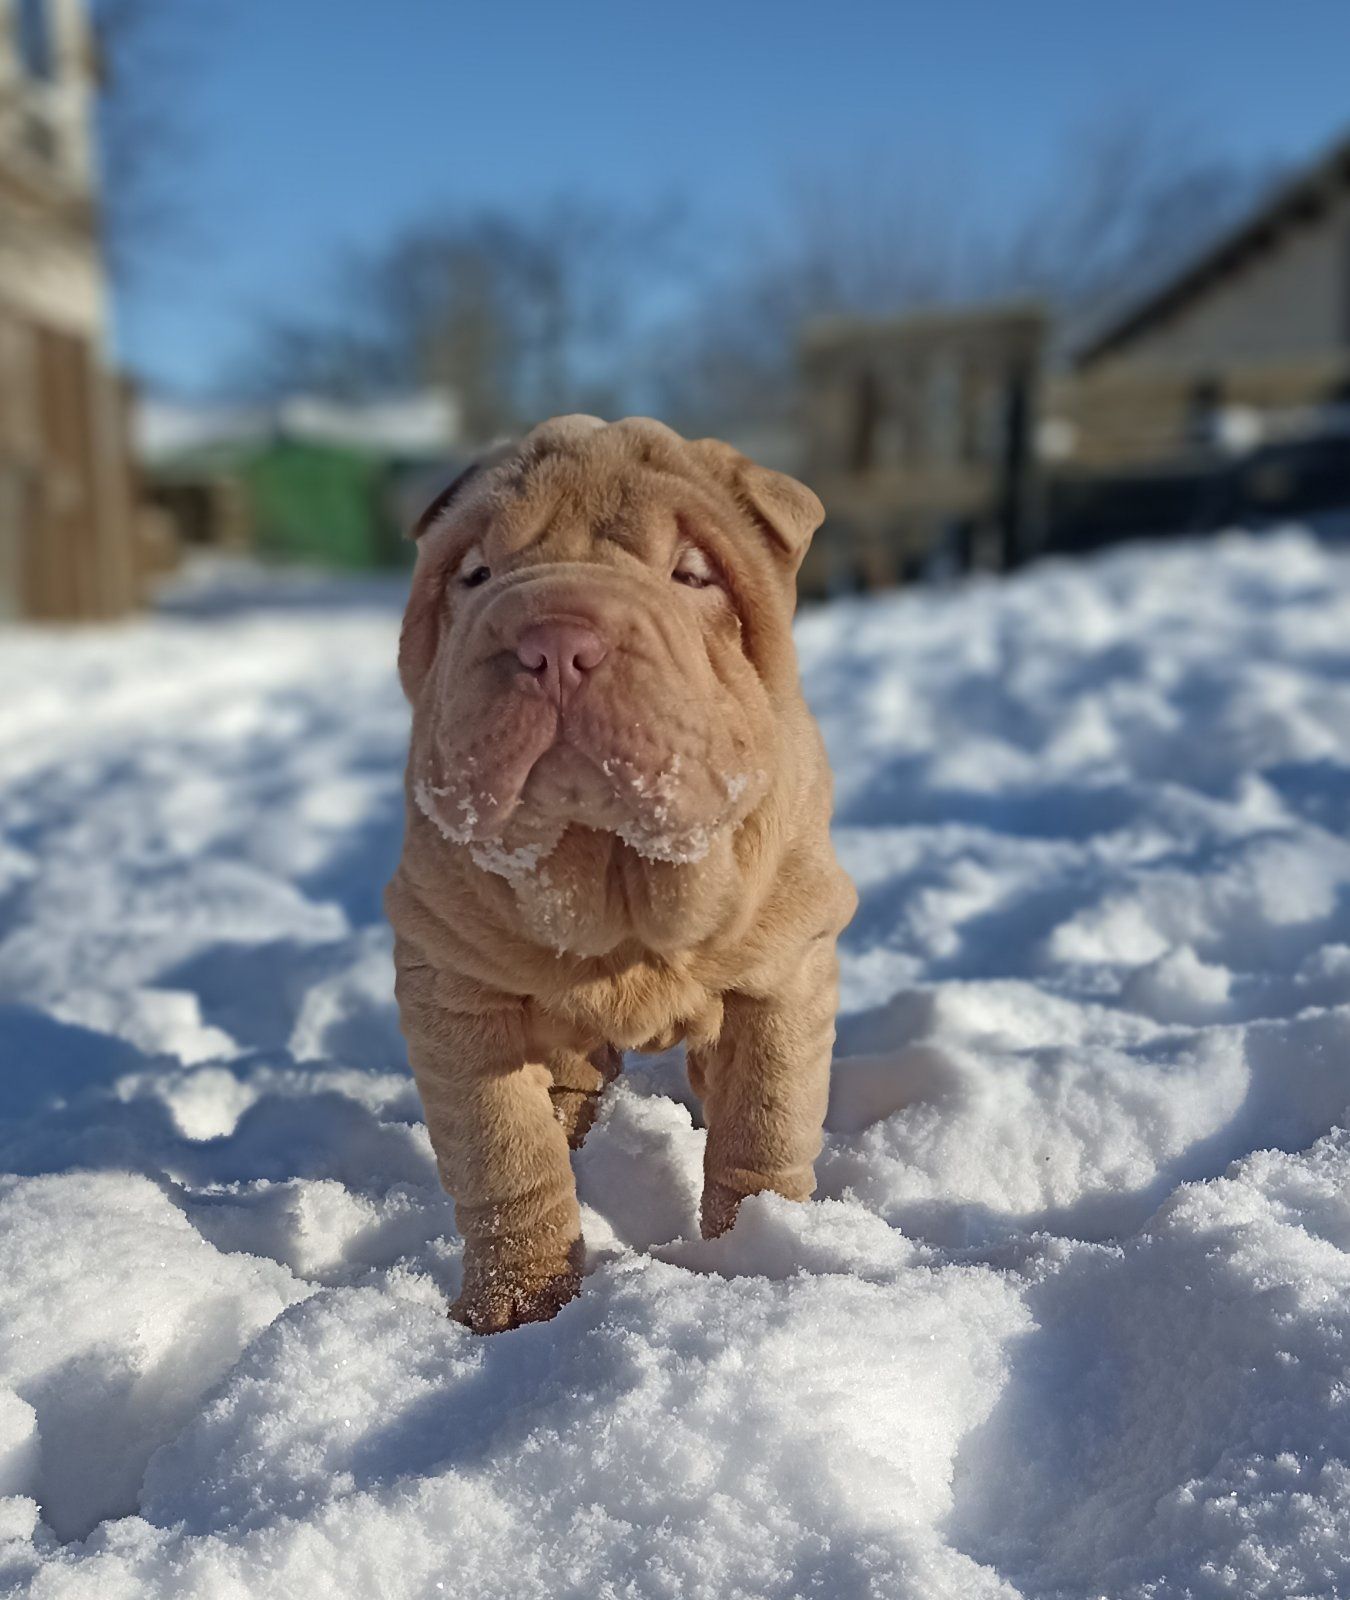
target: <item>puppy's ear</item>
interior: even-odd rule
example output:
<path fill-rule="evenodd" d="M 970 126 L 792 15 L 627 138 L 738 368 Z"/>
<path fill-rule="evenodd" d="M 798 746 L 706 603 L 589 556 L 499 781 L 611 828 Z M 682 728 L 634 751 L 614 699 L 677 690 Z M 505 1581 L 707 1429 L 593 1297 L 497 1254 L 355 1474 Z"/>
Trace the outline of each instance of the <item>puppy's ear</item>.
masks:
<path fill-rule="evenodd" d="M 444 581 L 444 563 L 425 546 L 420 546 L 400 632 L 398 652 L 398 672 L 401 685 L 408 700 L 414 702 L 433 663 L 439 642 L 439 613 Z M 414 538 L 424 531 L 420 524 Z"/>
<path fill-rule="evenodd" d="M 825 512 L 823 504 L 811 489 L 787 474 L 748 463 L 741 483 L 741 491 L 789 561 L 793 572 L 798 569 L 814 534 L 824 520 Z"/>
<path fill-rule="evenodd" d="M 414 701 L 433 663 L 439 643 L 445 576 L 444 541 L 424 537 L 448 519 L 474 490 L 490 469 L 512 455 L 518 447 L 513 440 L 496 444 L 469 465 L 437 493 L 413 525 L 409 536 L 418 543 L 418 551 L 400 636 L 398 666 L 401 684 L 409 700 Z"/>
<path fill-rule="evenodd" d="M 417 519 L 410 532 L 412 540 L 418 540 L 452 510 L 454 503 L 462 498 L 483 474 L 515 452 L 518 447 L 515 441 L 499 441 L 472 462 L 439 491 Z"/>
<path fill-rule="evenodd" d="M 449 510 L 452 503 L 482 471 L 481 462 L 475 461 L 457 475 L 450 483 L 440 490 L 416 520 L 408 536 L 416 541 Z"/>
<path fill-rule="evenodd" d="M 796 574 L 814 533 L 825 517 L 824 507 L 814 492 L 789 475 L 760 466 L 722 441 L 704 438 L 691 446 L 731 492 L 744 511 L 762 528 L 775 555 L 787 564 L 790 574 Z"/>

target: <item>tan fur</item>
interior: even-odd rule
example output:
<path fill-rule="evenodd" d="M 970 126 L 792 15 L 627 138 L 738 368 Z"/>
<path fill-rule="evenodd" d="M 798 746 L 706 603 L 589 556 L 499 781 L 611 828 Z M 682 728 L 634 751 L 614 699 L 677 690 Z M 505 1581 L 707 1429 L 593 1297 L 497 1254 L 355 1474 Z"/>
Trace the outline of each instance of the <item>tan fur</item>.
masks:
<path fill-rule="evenodd" d="M 404 855 L 386 896 L 395 942 L 399 1011 L 437 1160 L 465 1242 L 464 1285 L 453 1314 L 480 1333 L 550 1316 L 578 1289 L 582 1240 L 568 1148 L 580 1143 L 623 1049 L 662 1048 L 686 1039 L 690 1079 L 708 1118 L 702 1229 L 711 1236 L 729 1227 L 742 1197 L 768 1189 L 798 1200 L 810 1196 L 825 1107 L 837 985 L 835 942 L 856 901 L 829 843 L 830 779 L 821 741 L 800 693 L 790 629 L 796 567 L 823 512 L 811 491 L 713 441 L 688 442 L 654 421 L 557 418 L 460 479 L 424 516 L 400 652 L 400 672 L 413 710 Z M 609 651 L 570 700 L 551 701 L 514 653 L 522 629 L 578 618 Z M 671 576 L 691 543 L 717 569 L 717 583 L 695 589 Z M 491 577 L 469 588 L 462 567 L 467 552 Z"/>

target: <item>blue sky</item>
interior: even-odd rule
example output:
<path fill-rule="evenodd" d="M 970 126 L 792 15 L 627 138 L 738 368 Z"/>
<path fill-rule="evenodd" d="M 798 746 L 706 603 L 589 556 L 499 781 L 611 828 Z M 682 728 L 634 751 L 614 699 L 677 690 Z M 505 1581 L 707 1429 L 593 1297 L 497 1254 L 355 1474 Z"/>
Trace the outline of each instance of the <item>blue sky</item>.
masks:
<path fill-rule="evenodd" d="M 209 386 L 231 363 L 259 311 L 301 309 L 322 295 L 344 247 L 375 244 L 404 218 L 482 202 L 516 207 L 575 191 L 623 204 L 676 195 L 729 226 L 770 211 L 791 172 L 856 168 L 866 152 L 955 188 L 995 222 L 1042 194 L 1066 141 L 1112 107 L 1150 108 L 1235 159 L 1301 160 L 1350 124 L 1350 0 L 930 0 L 926 3 L 687 0 L 679 5 L 591 0 L 510 5 L 433 0 L 171 0 L 192 15 L 182 95 L 190 128 L 177 187 L 185 229 L 171 259 L 118 308 L 121 357 L 156 384 L 190 390 Z"/>

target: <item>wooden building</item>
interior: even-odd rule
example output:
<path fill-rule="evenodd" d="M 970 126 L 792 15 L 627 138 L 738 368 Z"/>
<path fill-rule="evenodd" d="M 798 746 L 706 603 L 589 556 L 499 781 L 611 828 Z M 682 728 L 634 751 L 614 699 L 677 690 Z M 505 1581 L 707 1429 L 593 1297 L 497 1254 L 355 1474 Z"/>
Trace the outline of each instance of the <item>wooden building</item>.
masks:
<path fill-rule="evenodd" d="M 81 0 L 0 0 L 0 617 L 64 620 L 117 616 L 138 599 L 140 566 L 125 394 L 106 357 L 107 291 L 97 229 L 97 190 L 92 129 L 96 57 Z"/>
<path fill-rule="evenodd" d="M 878 321 L 824 322 L 809 330 L 803 353 L 807 400 L 802 468 L 829 508 L 829 520 L 803 571 L 804 593 L 813 594 L 892 583 L 918 573 L 1013 564 L 1043 549 L 1084 550 L 1122 537 L 1200 532 L 1219 525 L 1350 511 L 1350 143 L 1349 138 L 1275 190 L 1239 225 L 1071 345 L 1035 306 L 978 306 Z"/>
<path fill-rule="evenodd" d="M 1015 304 L 939 310 L 882 322 L 838 319 L 809 328 L 803 350 L 807 411 L 802 469 L 829 509 L 829 520 L 809 552 L 799 583 L 804 594 L 818 595 L 903 581 L 935 566 L 1004 566 L 1023 556 L 1036 522 L 1033 435 L 1047 318 L 1036 305 Z"/>
<path fill-rule="evenodd" d="M 1047 386 L 1047 410 L 1065 423 L 1066 458 L 1085 469 L 1147 463 L 1203 445 L 1228 417 L 1247 416 L 1254 431 L 1279 432 L 1283 421 L 1313 408 L 1350 403 L 1350 141 L 1349 137 L 1276 189 L 1243 220 L 1174 273 L 1100 323 L 1075 350 L 1071 366 Z"/>

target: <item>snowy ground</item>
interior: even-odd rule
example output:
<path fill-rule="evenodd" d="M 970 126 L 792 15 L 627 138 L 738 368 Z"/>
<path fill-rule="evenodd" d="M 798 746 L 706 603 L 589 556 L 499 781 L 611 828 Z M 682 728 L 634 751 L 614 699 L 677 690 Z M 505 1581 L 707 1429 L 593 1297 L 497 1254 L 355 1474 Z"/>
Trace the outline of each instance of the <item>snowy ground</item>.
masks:
<path fill-rule="evenodd" d="M 163 619 L 79 635 L 10 634 L 0 646 L 0 1058 L 0 1412 L 0 1591 L 48 1597 L 561 1597 L 1241 1597 L 1350 1595 L 1350 1137 L 1336 1130 L 1350 1100 L 1350 561 L 1293 536 L 1131 552 L 955 593 L 848 603 L 804 617 L 803 667 L 838 769 L 838 842 L 863 898 L 844 946 L 845 1010 L 818 1204 L 751 1201 L 728 1239 L 695 1239 L 700 1140 L 677 1061 L 634 1066 L 577 1161 L 592 1257 L 586 1291 L 552 1324 L 479 1341 L 445 1318 L 460 1253 L 400 1052 L 379 893 L 397 848 L 403 713 L 392 676 L 395 612 L 388 592 L 288 589 L 261 605 L 209 588 Z"/>

